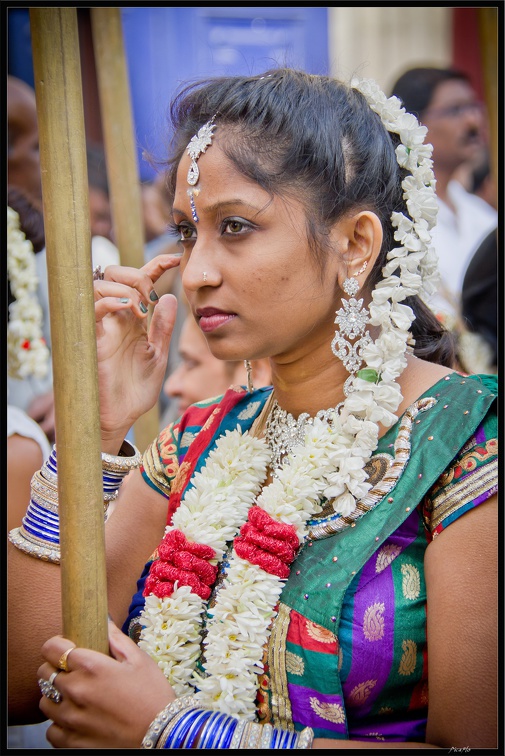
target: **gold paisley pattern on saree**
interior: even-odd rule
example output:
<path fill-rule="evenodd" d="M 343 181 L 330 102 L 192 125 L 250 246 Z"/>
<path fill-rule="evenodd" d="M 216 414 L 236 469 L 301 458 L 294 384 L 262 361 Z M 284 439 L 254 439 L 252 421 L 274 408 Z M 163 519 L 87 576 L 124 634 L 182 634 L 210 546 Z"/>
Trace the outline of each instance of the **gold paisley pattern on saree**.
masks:
<path fill-rule="evenodd" d="M 407 639 L 402 642 L 403 655 L 399 667 L 399 674 L 405 676 L 411 675 L 415 670 L 417 658 L 417 644 L 412 640 Z"/>
<path fill-rule="evenodd" d="M 385 544 L 379 551 L 377 555 L 376 564 L 375 568 L 377 574 L 381 572 L 392 563 L 392 562 L 401 552 L 401 546 L 394 544 Z"/>
<path fill-rule="evenodd" d="M 199 432 L 205 432 L 212 424 L 217 416 L 218 415 L 222 412 L 222 408 L 219 406 L 217 406 L 205 422 Z"/>
<path fill-rule="evenodd" d="M 309 636 L 315 640 L 322 643 L 335 643 L 336 637 L 332 632 L 321 626 L 309 620 L 306 620 L 306 629 Z"/>
<path fill-rule="evenodd" d="M 240 412 L 237 417 L 240 420 L 245 420 L 249 419 L 255 415 L 261 402 L 253 402 Z"/>
<path fill-rule="evenodd" d="M 172 484 L 171 489 L 173 493 L 179 493 L 182 489 L 186 483 L 186 479 L 189 471 L 191 470 L 191 463 L 187 461 L 183 461 L 180 466 L 177 474 Z"/>
<path fill-rule="evenodd" d="M 321 701 L 315 697 L 310 697 L 309 701 L 311 708 L 318 716 L 327 721 L 337 724 L 341 724 L 345 723 L 345 712 L 343 706 L 339 704 L 332 703 Z"/>
<path fill-rule="evenodd" d="M 418 598 L 420 593 L 420 574 L 418 569 L 412 564 L 403 564 L 401 567 L 401 571 L 403 576 L 402 583 L 402 591 L 405 598 L 409 600 L 414 600 Z"/>
<path fill-rule="evenodd" d="M 383 603 L 374 603 L 367 608 L 364 615 L 363 624 L 363 632 L 366 639 L 370 641 L 377 641 L 383 638 L 384 632 L 384 619 L 382 615 L 385 610 L 385 607 Z"/>
<path fill-rule="evenodd" d="M 304 674 L 305 667 L 303 659 L 295 653 L 288 651 L 286 651 L 285 659 L 286 663 L 286 669 L 289 673 L 300 676 Z"/>
<path fill-rule="evenodd" d="M 358 706 L 363 705 L 369 696 L 376 684 L 378 680 L 370 680 L 357 684 L 352 690 L 349 697 L 349 704 L 354 706 Z"/>
<path fill-rule="evenodd" d="M 181 447 L 184 448 L 189 447 L 196 437 L 197 433 L 196 432 L 188 431 L 186 430 L 183 434 L 181 438 Z"/>

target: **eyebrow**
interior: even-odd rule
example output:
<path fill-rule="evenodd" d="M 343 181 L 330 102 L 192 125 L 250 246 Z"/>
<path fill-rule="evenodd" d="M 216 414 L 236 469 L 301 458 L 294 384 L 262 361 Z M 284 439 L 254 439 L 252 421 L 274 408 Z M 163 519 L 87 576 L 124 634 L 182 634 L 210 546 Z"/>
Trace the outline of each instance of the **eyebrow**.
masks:
<path fill-rule="evenodd" d="M 239 205 L 253 211 L 258 214 L 264 210 L 266 206 L 259 208 L 241 199 L 237 198 L 217 202 L 208 206 L 199 208 L 199 213 L 212 214 L 219 210 L 223 210 L 227 207 L 237 206 Z M 184 211 L 174 207 L 172 209 L 172 214 L 178 214 L 185 217 L 188 217 Z"/>

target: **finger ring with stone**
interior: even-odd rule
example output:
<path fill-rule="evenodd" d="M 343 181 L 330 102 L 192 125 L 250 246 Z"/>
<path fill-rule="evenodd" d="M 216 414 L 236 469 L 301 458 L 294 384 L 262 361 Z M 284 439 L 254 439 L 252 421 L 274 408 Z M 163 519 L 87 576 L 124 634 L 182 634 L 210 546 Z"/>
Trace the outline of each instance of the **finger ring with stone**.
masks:
<path fill-rule="evenodd" d="M 52 683 L 41 678 L 38 681 L 38 682 L 41 693 L 46 697 L 56 703 L 60 703 L 62 698 L 61 694 Z"/>
<path fill-rule="evenodd" d="M 68 666 L 68 655 L 76 648 L 75 646 L 69 648 L 63 653 L 58 661 L 57 666 L 61 671 L 67 672 L 69 671 Z"/>
<path fill-rule="evenodd" d="M 100 264 L 93 269 L 93 280 L 103 280 L 104 278 L 104 271 L 102 271 Z"/>

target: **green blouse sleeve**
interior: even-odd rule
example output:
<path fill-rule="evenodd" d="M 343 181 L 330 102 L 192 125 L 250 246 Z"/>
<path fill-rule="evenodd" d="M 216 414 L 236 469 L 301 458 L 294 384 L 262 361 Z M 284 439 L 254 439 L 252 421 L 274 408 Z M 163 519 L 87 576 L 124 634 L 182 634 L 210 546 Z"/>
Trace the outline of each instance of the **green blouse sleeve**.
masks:
<path fill-rule="evenodd" d="M 491 408 L 477 429 L 437 481 L 425 498 L 423 512 L 425 524 L 434 539 L 440 532 L 466 512 L 482 503 L 497 491 L 498 462 L 497 457 L 497 418 L 495 410 Z"/>

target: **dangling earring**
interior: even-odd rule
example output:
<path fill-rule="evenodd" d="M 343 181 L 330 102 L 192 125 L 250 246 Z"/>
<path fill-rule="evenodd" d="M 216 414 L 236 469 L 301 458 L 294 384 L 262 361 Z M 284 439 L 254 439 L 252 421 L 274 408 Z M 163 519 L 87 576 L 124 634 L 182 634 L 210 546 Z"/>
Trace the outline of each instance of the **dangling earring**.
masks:
<path fill-rule="evenodd" d="M 338 326 L 331 347 L 334 354 L 343 362 L 344 366 L 351 374 L 344 383 L 343 392 L 347 397 L 352 391 L 352 382 L 362 362 L 362 349 L 372 342 L 369 332 L 365 330 L 368 322 L 369 311 L 363 306 L 363 299 L 354 299 L 360 287 L 356 276 L 360 275 L 366 269 L 367 261 L 356 275 L 346 279 L 343 284 L 343 290 L 350 298 L 341 300 L 343 307 L 336 312 L 335 322 Z M 352 339 L 360 338 L 352 345 L 345 337 Z"/>
<path fill-rule="evenodd" d="M 252 368 L 251 364 L 249 360 L 244 360 L 244 365 L 247 372 L 247 382 L 248 392 L 251 393 L 255 390 L 254 389 L 252 378 Z"/>

